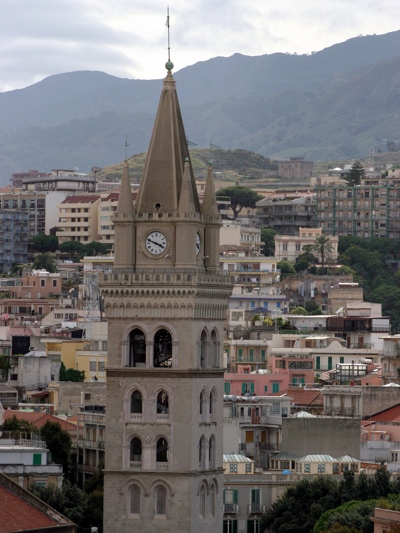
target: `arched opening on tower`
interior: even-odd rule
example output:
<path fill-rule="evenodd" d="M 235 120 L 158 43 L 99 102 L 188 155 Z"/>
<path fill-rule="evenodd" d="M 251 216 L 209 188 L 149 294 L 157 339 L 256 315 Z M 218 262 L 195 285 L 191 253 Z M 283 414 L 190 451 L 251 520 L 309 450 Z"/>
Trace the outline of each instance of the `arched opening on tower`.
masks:
<path fill-rule="evenodd" d="M 137 437 L 135 437 L 131 440 L 130 447 L 130 461 L 133 462 L 141 462 L 142 460 L 142 444 L 141 440 Z"/>
<path fill-rule="evenodd" d="M 146 367 L 146 341 L 144 333 L 139 329 L 134 329 L 129 336 L 129 367 Z"/>
<path fill-rule="evenodd" d="M 168 462 L 168 443 L 166 439 L 165 438 L 161 438 L 157 440 L 156 451 L 156 461 L 157 463 L 164 462 Z"/>
<path fill-rule="evenodd" d="M 201 369 L 206 367 L 207 349 L 207 335 L 206 331 L 203 330 L 201 335 L 200 344 L 200 365 Z"/>
<path fill-rule="evenodd" d="M 154 336 L 154 367 L 164 368 L 168 368 L 172 367 L 172 336 L 168 331 L 164 329 L 160 329 Z"/>
<path fill-rule="evenodd" d="M 169 413 L 169 400 L 168 395 L 165 391 L 161 391 L 157 396 L 157 415 L 168 415 Z"/>
<path fill-rule="evenodd" d="M 131 413 L 134 414 L 142 414 L 142 396 L 140 392 L 136 390 L 132 393 L 131 398 Z"/>
<path fill-rule="evenodd" d="M 211 361 L 211 365 L 214 369 L 219 367 L 219 363 L 218 358 L 219 360 L 218 347 L 218 340 L 217 335 L 215 331 L 212 331 L 211 336 L 211 344 L 210 349 L 211 347 L 211 358 L 210 356 Z"/>

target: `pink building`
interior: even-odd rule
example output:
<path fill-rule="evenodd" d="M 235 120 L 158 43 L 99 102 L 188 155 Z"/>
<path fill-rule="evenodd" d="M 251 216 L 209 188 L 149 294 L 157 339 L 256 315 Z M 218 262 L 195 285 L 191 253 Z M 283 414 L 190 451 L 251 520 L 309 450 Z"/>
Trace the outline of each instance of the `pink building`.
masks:
<path fill-rule="evenodd" d="M 49 298 L 61 295 L 62 284 L 61 283 L 61 277 L 60 273 L 50 273 L 45 270 L 34 270 L 29 274 L 21 277 L 21 285 L 14 287 L 11 293 L 12 298 Z"/>
<path fill-rule="evenodd" d="M 263 396 L 279 392 L 283 390 L 288 389 L 290 385 L 304 386 L 305 384 L 314 382 L 314 359 L 305 357 L 303 358 L 285 357 L 270 357 L 267 370 L 262 370 L 251 373 L 251 365 L 240 365 L 238 368 L 238 373 L 225 373 L 225 394 L 229 394 L 241 396 L 247 393 L 259 396 Z"/>

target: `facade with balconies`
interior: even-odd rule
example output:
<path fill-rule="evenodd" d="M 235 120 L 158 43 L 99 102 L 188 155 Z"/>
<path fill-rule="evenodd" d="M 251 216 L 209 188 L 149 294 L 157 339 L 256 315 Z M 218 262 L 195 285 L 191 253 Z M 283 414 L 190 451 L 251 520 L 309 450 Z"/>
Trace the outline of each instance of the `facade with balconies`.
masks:
<path fill-rule="evenodd" d="M 77 414 L 77 480 L 79 485 L 83 486 L 85 482 L 96 472 L 100 471 L 104 466 L 105 456 L 105 443 L 104 439 L 105 431 L 105 409 L 102 405 L 102 410 L 98 412 L 82 411 Z"/>
<path fill-rule="evenodd" d="M 257 216 L 262 227 L 272 227 L 278 234 L 299 235 L 299 228 L 308 228 L 315 227 L 315 194 L 308 194 L 298 193 L 296 194 L 275 194 L 257 202 Z"/>

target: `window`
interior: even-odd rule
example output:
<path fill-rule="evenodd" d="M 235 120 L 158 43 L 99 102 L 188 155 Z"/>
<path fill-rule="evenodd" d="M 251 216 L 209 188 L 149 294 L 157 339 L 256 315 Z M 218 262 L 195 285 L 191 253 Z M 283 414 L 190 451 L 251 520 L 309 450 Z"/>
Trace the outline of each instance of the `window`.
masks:
<path fill-rule="evenodd" d="M 99 362 L 98 363 L 98 371 L 100 372 L 104 372 L 105 370 L 105 362 L 101 361 Z"/>
<path fill-rule="evenodd" d="M 133 485 L 130 489 L 130 513 L 133 514 L 140 514 L 140 489 L 138 485 Z"/>
<path fill-rule="evenodd" d="M 242 385 L 242 394 L 253 394 L 254 392 L 254 383 L 252 382 L 243 382 Z"/>
<path fill-rule="evenodd" d="M 170 333 L 166 329 L 161 329 L 155 334 L 154 339 L 154 367 L 163 368 L 168 368 L 172 367 L 172 338 Z"/>
<path fill-rule="evenodd" d="M 261 349 L 261 361 L 264 362 L 265 362 L 266 351 L 265 349 Z"/>
<path fill-rule="evenodd" d="M 209 462 L 209 469 L 212 470 L 216 468 L 215 459 L 215 447 L 216 449 L 215 442 L 215 437 L 213 436 L 211 436 L 209 440 L 209 458 L 208 456 Z"/>
<path fill-rule="evenodd" d="M 342 365 L 344 362 L 344 357 L 342 356 L 341 355 L 339 363 L 340 362 Z"/>
<path fill-rule="evenodd" d="M 324 473 L 325 471 L 325 464 L 318 464 L 318 473 Z"/>
<path fill-rule="evenodd" d="M 131 413 L 134 414 L 142 414 L 142 396 L 140 392 L 136 390 L 132 393 L 131 398 Z"/>
<path fill-rule="evenodd" d="M 243 359 L 243 351 L 240 347 L 238 350 L 238 361 L 242 361 Z"/>
<path fill-rule="evenodd" d="M 225 382 L 224 385 L 224 393 L 229 395 L 230 393 L 230 384 L 229 382 Z"/>
<path fill-rule="evenodd" d="M 238 523 L 237 519 L 227 519 L 223 521 L 223 533 L 237 533 L 238 529 Z"/>
<path fill-rule="evenodd" d="M 254 349 L 250 349 L 249 357 L 250 362 L 253 362 L 254 360 Z"/>
<path fill-rule="evenodd" d="M 132 367 L 140 366 L 144 367 L 146 363 L 146 347 L 145 336 L 143 332 L 138 329 L 134 329 L 129 336 L 129 366 Z"/>
<path fill-rule="evenodd" d="M 251 463 L 246 463 L 245 468 L 245 472 L 248 473 L 252 473 L 252 467 Z"/>
<path fill-rule="evenodd" d="M 155 515 L 159 516 L 166 515 L 166 501 L 167 495 L 165 487 L 161 485 L 159 485 L 155 490 Z"/>
<path fill-rule="evenodd" d="M 320 356 L 316 356 L 316 370 L 319 370 L 320 368 Z"/>
<path fill-rule="evenodd" d="M 90 361 L 90 371 L 92 372 L 96 372 L 96 368 L 97 366 L 96 361 Z"/>
<path fill-rule="evenodd" d="M 295 245 L 295 250 L 296 252 L 300 252 L 301 250 L 300 245 L 301 244 L 297 243 Z"/>
<path fill-rule="evenodd" d="M 215 393 L 213 389 L 210 393 L 209 400 L 209 410 L 210 420 L 211 422 L 214 421 L 215 397 Z"/>
<path fill-rule="evenodd" d="M 272 392 L 274 393 L 279 392 L 279 383 L 275 383 L 277 382 L 273 383 L 272 384 Z"/>
<path fill-rule="evenodd" d="M 205 470 L 205 444 L 204 437 L 200 437 L 202 438 L 199 441 L 199 469 L 201 470 Z"/>
<path fill-rule="evenodd" d="M 53 279 L 52 281 L 52 285 L 53 287 L 57 287 L 57 280 Z"/>
<path fill-rule="evenodd" d="M 237 467 L 237 463 L 230 463 L 230 473 L 237 473 L 238 469 Z"/>
<path fill-rule="evenodd" d="M 210 494 L 210 512 L 211 516 L 215 517 L 216 503 L 216 490 L 214 485 L 211 485 Z"/>
<path fill-rule="evenodd" d="M 304 473 L 310 473 L 311 471 L 311 465 L 307 463 L 304 466 Z"/>
<path fill-rule="evenodd" d="M 247 522 L 247 526 L 246 533 L 260 533 L 259 525 L 259 521 L 256 519 L 248 519 Z"/>
<path fill-rule="evenodd" d="M 165 391 L 161 391 L 157 396 L 157 414 L 162 415 L 168 415 L 169 413 L 169 401 L 167 393 Z"/>
<path fill-rule="evenodd" d="M 260 489 L 251 489 L 251 511 L 254 512 L 259 512 L 261 511 L 261 507 L 260 502 L 261 501 L 260 494 Z"/>
<path fill-rule="evenodd" d="M 282 245 L 282 248 L 283 252 L 287 252 L 288 250 L 288 243 L 287 245 L 286 243 Z"/>
<path fill-rule="evenodd" d="M 166 440 L 167 439 L 161 438 L 157 440 L 156 451 L 156 461 L 159 462 L 168 462 L 168 444 Z"/>
<path fill-rule="evenodd" d="M 205 369 L 206 365 L 206 356 L 207 356 L 206 352 L 207 344 L 207 336 L 205 331 L 203 330 L 202 335 L 201 333 L 200 348 L 200 367 Z"/>
<path fill-rule="evenodd" d="M 40 280 L 40 285 L 41 287 L 45 287 L 45 280 L 43 279 Z"/>
<path fill-rule="evenodd" d="M 205 518 L 206 510 L 206 493 L 204 485 L 202 485 L 200 489 L 199 506 L 200 517 Z"/>
<path fill-rule="evenodd" d="M 204 391 L 201 391 L 200 397 L 199 412 L 199 413 L 201 416 L 205 414 L 205 395 Z"/>
<path fill-rule="evenodd" d="M 214 369 L 219 367 L 219 358 L 218 349 L 219 345 L 217 340 L 217 336 L 215 331 L 214 330 L 211 334 L 211 365 Z"/>
<path fill-rule="evenodd" d="M 42 463 L 42 455 L 39 453 L 34 453 L 33 456 L 33 465 L 41 465 Z"/>
<path fill-rule="evenodd" d="M 328 359 L 328 370 L 332 370 L 332 356 L 329 356 Z"/>
<path fill-rule="evenodd" d="M 141 441 L 138 437 L 134 437 L 131 441 L 130 446 L 130 461 L 133 462 L 141 462 L 142 458 L 142 445 Z"/>

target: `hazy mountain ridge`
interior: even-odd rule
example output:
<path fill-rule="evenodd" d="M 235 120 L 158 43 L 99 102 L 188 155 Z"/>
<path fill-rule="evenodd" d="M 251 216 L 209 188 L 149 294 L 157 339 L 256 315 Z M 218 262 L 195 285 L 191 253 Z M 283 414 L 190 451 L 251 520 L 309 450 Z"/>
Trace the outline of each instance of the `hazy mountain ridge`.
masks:
<path fill-rule="evenodd" d="M 236 54 L 228 58 L 217 57 L 185 68 L 175 74 L 187 135 L 190 140 L 205 148 L 211 142 L 224 148 L 244 148 L 272 157 L 300 155 L 316 159 L 332 159 L 367 155 L 369 147 L 381 144 L 383 139 L 400 139 L 398 114 L 400 107 L 400 31 L 378 36 L 357 37 L 310 55 L 275 54 L 253 57 Z M 134 80 L 122 79 L 99 72 L 83 71 L 52 76 L 27 88 L 0 94 L 0 181 L 4 184 L 13 172 L 35 168 L 42 170 L 77 166 L 82 171 L 89 171 L 92 166 L 111 165 L 123 160 L 125 136 L 129 144 L 129 153 L 139 153 L 147 149 L 161 88 L 161 80 Z"/>

